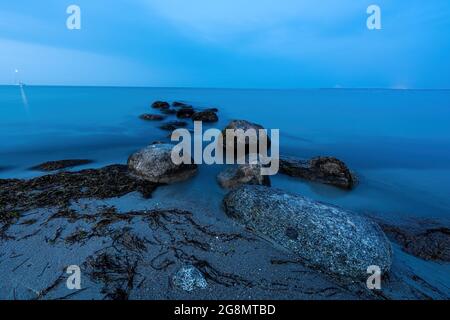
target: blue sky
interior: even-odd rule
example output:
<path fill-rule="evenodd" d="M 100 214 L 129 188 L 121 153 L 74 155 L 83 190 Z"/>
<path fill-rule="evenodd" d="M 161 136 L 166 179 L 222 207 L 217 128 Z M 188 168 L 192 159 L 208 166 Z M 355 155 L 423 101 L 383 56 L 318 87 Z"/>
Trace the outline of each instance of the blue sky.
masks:
<path fill-rule="evenodd" d="M 294 0 L 129 0 L 125 1 L 87 0 L 17 0 L 0 2 L 0 84 L 13 84 L 14 70 L 18 68 L 21 81 L 31 84 L 159 86 L 196 87 L 269 88 L 366 87 L 407 88 L 450 88 L 450 0 L 421 1 L 415 0 L 326 0 L 316 1 Z M 366 8 L 372 4 L 380 5 L 382 12 L 382 30 L 371 31 L 366 28 Z M 66 27 L 66 9 L 71 3 L 81 7 L 82 29 L 70 31 Z"/>

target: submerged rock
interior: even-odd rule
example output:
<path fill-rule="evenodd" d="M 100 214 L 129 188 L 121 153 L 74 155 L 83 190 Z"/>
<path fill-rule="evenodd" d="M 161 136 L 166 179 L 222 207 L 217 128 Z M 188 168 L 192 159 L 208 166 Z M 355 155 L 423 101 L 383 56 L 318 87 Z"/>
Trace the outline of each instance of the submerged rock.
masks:
<path fill-rule="evenodd" d="M 207 108 L 201 111 L 208 112 L 213 112 L 215 113 L 219 112 L 219 109 L 214 107 L 212 108 Z"/>
<path fill-rule="evenodd" d="M 244 184 L 261 185 L 270 186 L 270 177 L 261 175 L 261 164 L 244 164 L 229 168 L 222 172 L 217 176 L 217 180 L 221 187 L 228 189 L 232 189 L 240 186 Z"/>
<path fill-rule="evenodd" d="M 30 168 L 31 170 L 44 171 L 53 171 L 71 168 L 78 166 L 85 165 L 93 163 L 93 161 L 92 160 L 82 159 L 69 159 L 67 160 L 49 161 Z"/>
<path fill-rule="evenodd" d="M 176 101 L 172 103 L 172 106 L 175 107 L 192 107 L 192 106 L 188 104 L 183 102 Z"/>
<path fill-rule="evenodd" d="M 152 108 L 157 109 L 166 109 L 170 108 L 170 106 L 167 102 L 161 101 L 155 101 L 151 106 Z"/>
<path fill-rule="evenodd" d="M 293 177 L 297 177 L 313 181 L 321 182 L 327 184 L 333 185 L 345 189 L 352 189 L 355 184 L 355 179 L 354 177 L 346 165 L 341 161 L 332 157 L 318 157 L 308 160 L 299 159 L 291 157 L 280 157 L 280 173 L 286 174 Z"/>
<path fill-rule="evenodd" d="M 415 227 L 408 231 L 405 227 L 389 225 L 381 223 L 380 225 L 389 238 L 401 245 L 403 250 L 404 251 L 420 258 L 427 260 L 450 262 L 450 229 L 445 227 L 440 227 L 418 230 Z"/>
<path fill-rule="evenodd" d="M 169 109 L 163 109 L 162 108 L 161 113 L 169 115 L 173 115 L 177 113 L 177 110 L 171 108 Z"/>
<path fill-rule="evenodd" d="M 189 178 L 196 174 L 197 169 L 197 165 L 193 164 L 174 164 L 171 158 L 171 154 L 173 145 L 169 144 L 153 144 L 131 155 L 128 160 L 128 167 L 131 172 L 140 178 L 153 183 L 171 183 L 188 179 Z"/>
<path fill-rule="evenodd" d="M 176 129 L 184 127 L 188 125 L 187 122 L 183 121 L 172 121 L 165 123 L 162 125 L 158 127 L 163 130 L 172 131 Z"/>
<path fill-rule="evenodd" d="M 152 121 L 160 121 L 165 119 L 165 117 L 161 115 L 151 114 L 144 114 L 139 117 L 139 118 L 143 120 Z"/>
<path fill-rule="evenodd" d="M 195 111 L 192 107 L 188 106 L 190 107 L 183 107 L 177 111 L 176 116 L 179 118 L 191 118 Z"/>
<path fill-rule="evenodd" d="M 219 120 L 217 115 L 214 111 L 210 110 L 205 110 L 207 111 L 203 111 L 195 112 L 191 117 L 193 121 L 214 122 L 216 122 Z"/>
<path fill-rule="evenodd" d="M 297 255 L 309 266 L 344 279 L 357 280 L 367 279 L 367 268 L 372 265 L 379 266 L 383 274 L 389 271 L 392 261 L 392 251 L 391 246 L 384 233 L 378 225 L 365 217 L 354 214 L 333 206 L 320 203 L 298 195 L 262 186 L 244 186 L 230 192 L 225 198 L 223 203 L 227 214 L 234 219 L 280 246 Z"/>
<path fill-rule="evenodd" d="M 191 292 L 198 288 L 199 289 L 204 289 L 208 286 L 206 280 L 203 275 L 198 269 L 191 265 L 187 265 L 179 269 L 173 277 L 172 282 L 175 286 L 187 292 Z"/>

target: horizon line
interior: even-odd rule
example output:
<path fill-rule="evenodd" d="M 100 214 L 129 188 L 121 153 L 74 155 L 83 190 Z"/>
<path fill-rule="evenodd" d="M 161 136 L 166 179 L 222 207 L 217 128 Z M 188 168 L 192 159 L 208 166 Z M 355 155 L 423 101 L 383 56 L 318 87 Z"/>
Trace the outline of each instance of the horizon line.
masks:
<path fill-rule="evenodd" d="M 72 85 L 50 84 L 32 84 L 20 83 L 26 87 L 50 87 L 89 88 L 124 88 L 147 89 L 188 89 L 219 90 L 272 90 L 280 91 L 303 90 L 375 90 L 398 91 L 450 91 L 450 88 L 399 88 L 377 87 L 303 87 L 281 88 L 249 87 L 206 87 L 168 86 L 124 85 Z M 0 87 L 14 87 L 19 86 L 19 84 L 0 84 Z"/>

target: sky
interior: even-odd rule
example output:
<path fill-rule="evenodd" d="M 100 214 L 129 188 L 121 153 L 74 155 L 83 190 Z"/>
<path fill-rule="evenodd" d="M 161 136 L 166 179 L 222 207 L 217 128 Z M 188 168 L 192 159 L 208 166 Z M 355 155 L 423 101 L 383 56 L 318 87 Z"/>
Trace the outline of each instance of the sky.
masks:
<path fill-rule="evenodd" d="M 59 85 L 85 85 L 230 88 L 427 88 L 450 88 L 450 0 L 314 0 L 122 0 L 16 0 L 0 2 L 0 84 L 12 84 L 18 79 L 26 84 Z M 67 9 L 72 4 L 81 8 L 81 30 L 69 30 L 66 25 Z M 368 30 L 366 23 L 368 17 L 367 8 L 374 3 L 381 8 L 381 30 Z"/>

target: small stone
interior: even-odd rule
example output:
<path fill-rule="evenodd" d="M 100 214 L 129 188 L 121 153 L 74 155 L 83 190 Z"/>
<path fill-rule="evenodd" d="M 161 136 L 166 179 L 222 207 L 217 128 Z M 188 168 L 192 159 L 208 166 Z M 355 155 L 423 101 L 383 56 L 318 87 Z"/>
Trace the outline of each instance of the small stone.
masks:
<path fill-rule="evenodd" d="M 207 282 L 202 273 L 195 267 L 191 265 L 184 266 L 173 276 L 172 281 L 174 285 L 184 291 L 191 292 L 198 288 L 199 289 L 207 289 Z"/>

